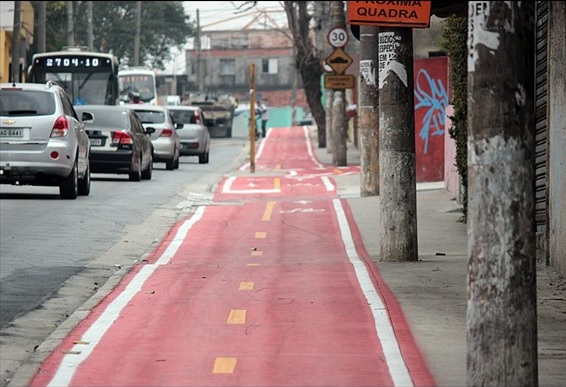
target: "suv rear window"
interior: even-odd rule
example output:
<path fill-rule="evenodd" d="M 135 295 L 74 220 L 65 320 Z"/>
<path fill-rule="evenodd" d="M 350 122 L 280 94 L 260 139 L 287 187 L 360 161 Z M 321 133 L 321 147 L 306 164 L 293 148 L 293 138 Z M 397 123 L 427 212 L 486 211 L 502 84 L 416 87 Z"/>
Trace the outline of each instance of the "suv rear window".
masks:
<path fill-rule="evenodd" d="M 194 112 L 191 111 L 173 110 L 172 109 L 171 113 L 175 121 L 176 122 L 184 124 L 192 124 L 196 123 L 196 118 Z"/>
<path fill-rule="evenodd" d="M 5 116 L 19 116 L 42 115 L 51 115 L 55 113 L 55 98 L 53 93 L 44 91 L 34 90 L 8 89 L 2 89 L 0 96 L 0 115 Z"/>

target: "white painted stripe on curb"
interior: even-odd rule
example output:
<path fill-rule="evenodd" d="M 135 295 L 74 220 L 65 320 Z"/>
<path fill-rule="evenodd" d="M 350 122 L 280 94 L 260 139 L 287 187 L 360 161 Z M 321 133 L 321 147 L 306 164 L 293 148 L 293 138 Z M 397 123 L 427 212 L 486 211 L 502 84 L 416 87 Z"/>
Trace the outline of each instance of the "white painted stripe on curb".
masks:
<path fill-rule="evenodd" d="M 365 266 L 358 255 L 353 241 L 351 231 L 341 203 L 340 199 L 334 199 L 333 202 L 339 225 L 342 238 L 349 259 L 354 268 L 359 283 L 369 305 L 374 318 L 376 331 L 379 340 L 382 346 L 389 371 L 395 386 L 413 386 L 413 382 L 400 351 L 399 345 L 389 318 L 388 312 L 382 300 L 376 290 L 373 284 Z"/>
<path fill-rule="evenodd" d="M 119 316 L 122 311 L 134 296 L 141 289 L 143 284 L 154 272 L 159 266 L 167 264 L 177 251 L 182 243 L 185 239 L 187 234 L 194 224 L 203 217 L 205 206 L 197 208 L 194 214 L 180 226 L 174 238 L 164 252 L 154 264 L 147 264 L 140 270 L 117 298 L 108 305 L 104 311 L 85 333 L 81 338 L 82 341 L 90 342 L 89 347 L 82 344 L 78 344 L 74 345 L 71 351 L 76 351 L 81 353 L 65 356 L 62 361 L 53 378 L 48 385 L 54 387 L 61 387 L 69 385 L 75 372 L 83 361 L 92 353 L 105 334 Z"/>

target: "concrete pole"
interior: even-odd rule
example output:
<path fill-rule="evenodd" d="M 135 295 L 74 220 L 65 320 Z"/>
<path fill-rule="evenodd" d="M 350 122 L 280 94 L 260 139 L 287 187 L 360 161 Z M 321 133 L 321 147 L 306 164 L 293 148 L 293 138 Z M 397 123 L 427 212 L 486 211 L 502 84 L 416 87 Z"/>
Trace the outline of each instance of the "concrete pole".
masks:
<path fill-rule="evenodd" d="M 418 261 L 416 195 L 416 166 L 414 112 L 413 57 L 412 28 L 403 28 L 381 27 L 378 34 L 379 72 L 379 202 L 379 260 L 389 262 Z"/>
<path fill-rule="evenodd" d="M 333 130 L 333 119 L 332 108 L 334 100 L 334 89 L 326 89 L 326 99 L 325 103 L 326 115 L 326 150 L 328 154 L 332 154 Z"/>
<path fill-rule="evenodd" d="M 21 82 L 20 71 L 20 47 L 21 15 L 21 1 L 14 1 L 14 14 L 13 25 L 12 42 L 12 46 L 11 65 L 10 78 L 12 82 Z"/>
<path fill-rule="evenodd" d="M 347 130 L 345 118 L 345 93 L 344 89 L 335 89 L 333 94 L 332 111 L 332 154 L 333 164 L 337 166 L 347 166 Z M 331 5 L 331 12 L 332 26 L 345 28 L 344 1 L 333 1 Z"/>
<path fill-rule="evenodd" d="M 75 46 L 74 31 L 74 18 L 73 5 L 73 1 L 68 1 L 66 2 L 67 14 L 67 36 L 68 46 L 73 47 Z"/>
<path fill-rule="evenodd" d="M 139 66 L 140 62 L 140 52 L 141 30 L 141 21 L 142 5 L 142 1 L 136 1 L 136 29 L 134 39 L 134 66 Z"/>
<path fill-rule="evenodd" d="M 359 138 L 360 160 L 360 192 L 362 197 L 379 195 L 379 93 L 377 85 L 378 48 L 377 31 L 377 27 L 362 25 L 360 28 L 360 83 L 359 96 L 359 128 L 360 134 Z"/>
<path fill-rule="evenodd" d="M 46 29 L 47 1 L 39 1 L 38 4 L 38 22 L 37 29 L 38 33 L 37 38 L 37 49 L 39 53 L 46 52 Z"/>
<path fill-rule="evenodd" d="M 534 193 L 535 185 L 534 162 L 535 154 L 534 133 L 535 129 L 534 110 L 535 2 L 521 2 L 469 1 L 468 43 L 468 266 L 467 289 L 467 386 L 538 386 L 537 341 L 536 252 Z"/>
<path fill-rule="evenodd" d="M 94 50 L 93 26 L 93 6 L 92 1 L 87 1 L 87 42 L 89 50 L 92 51 Z"/>
<path fill-rule="evenodd" d="M 196 11 L 196 17 L 197 27 L 196 32 L 195 43 L 197 59 L 197 75 L 198 90 L 201 94 L 204 89 L 204 78 L 202 62 L 202 58 L 201 56 L 202 52 L 200 30 L 200 13 L 198 8 Z"/>

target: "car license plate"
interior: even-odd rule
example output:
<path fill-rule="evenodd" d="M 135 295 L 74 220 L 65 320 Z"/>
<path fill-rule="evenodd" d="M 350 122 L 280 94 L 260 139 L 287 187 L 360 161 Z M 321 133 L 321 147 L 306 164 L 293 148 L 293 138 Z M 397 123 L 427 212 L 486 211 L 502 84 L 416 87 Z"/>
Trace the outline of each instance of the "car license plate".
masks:
<path fill-rule="evenodd" d="M 90 142 L 92 146 L 102 146 L 103 144 L 103 139 L 99 138 L 90 138 Z"/>
<path fill-rule="evenodd" d="M 23 136 L 24 128 L 0 128 L 0 137 L 9 137 L 22 138 Z"/>

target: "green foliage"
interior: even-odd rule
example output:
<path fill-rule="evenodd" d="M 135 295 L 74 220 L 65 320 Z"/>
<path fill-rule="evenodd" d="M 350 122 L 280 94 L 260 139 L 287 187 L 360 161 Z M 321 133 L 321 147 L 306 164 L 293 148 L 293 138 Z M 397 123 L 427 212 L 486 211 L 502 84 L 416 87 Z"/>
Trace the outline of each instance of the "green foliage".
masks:
<path fill-rule="evenodd" d="M 462 184 L 463 221 L 467 220 L 467 194 L 468 190 L 467 183 L 467 96 L 468 92 L 467 81 L 467 18 L 451 16 L 444 20 L 443 25 L 444 29 L 440 44 L 443 49 L 447 52 L 449 59 L 449 66 L 451 90 L 451 103 L 454 109 L 453 116 L 450 117 L 453 125 L 449 132 L 450 136 L 455 140 L 456 148 L 456 166 L 461 178 Z"/>
<path fill-rule="evenodd" d="M 139 63 L 158 69 L 164 69 L 164 63 L 172 58 L 170 50 L 174 47 L 182 47 L 187 40 L 195 35 L 196 29 L 195 23 L 185 14 L 181 1 L 142 1 Z M 95 51 L 114 53 L 119 59 L 121 63 L 133 65 L 134 55 L 134 45 L 136 30 L 136 1 L 93 1 L 93 47 Z M 67 10 L 65 1 L 49 1 L 47 7 L 46 51 L 54 51 L 59 50 L 68 45 L 67 34 Z M 88 46 L 88 22 L 87 1 L 74 1 L 73 6 L 75 41 L 75 46 Z M 34 48 L 32 53 L 38 51 Z"/>

